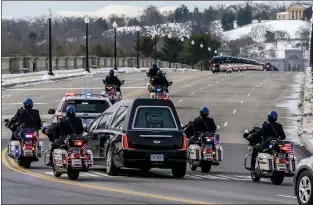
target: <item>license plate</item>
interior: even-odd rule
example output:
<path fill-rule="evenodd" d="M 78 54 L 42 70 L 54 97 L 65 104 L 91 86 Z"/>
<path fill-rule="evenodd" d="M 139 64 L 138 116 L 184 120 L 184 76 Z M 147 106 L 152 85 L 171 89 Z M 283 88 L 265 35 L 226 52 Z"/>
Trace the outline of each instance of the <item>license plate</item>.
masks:
<path fill-rule="evenodd" d="M 33 156 L 33 152 L 30 150 L 24 150 L 24 156 Z"/>
<path fill-rule="evenodd" d="M 150 156 L 150 160 L 153 161 L 164 161 L 164 155 L 162 154 L 151 154 Z"/>
<path fill-rule="evenodd" d="M 24 143 L 28 145 L 33 143 L 31 142 L 33 141 L 24 141 Z"/>
<path fill-rule="evenodd" d="M 82 165 L 81 159 L 71 159 L 72 165 L 72 167 L 81 167 Z"/>
<path fill-rule="evenodd" d="M 73 152 L 75 154 L 79 154 L 81 150 L 79 149 L 75 149 L 74 147 Z"/>
<path fill-rule="evenodd" d="M 286 154 L 284 153 L 279 153 L 278 156 L 280 158 L 286 158 Z"/>
<path fill-rule="evenodd" d="M 205 157 L 207 160 L 208 158 L 211 159 L 213 158 L 213 154 L 209 153 L 210 154 L 205 154 L 204 158 Z"/>

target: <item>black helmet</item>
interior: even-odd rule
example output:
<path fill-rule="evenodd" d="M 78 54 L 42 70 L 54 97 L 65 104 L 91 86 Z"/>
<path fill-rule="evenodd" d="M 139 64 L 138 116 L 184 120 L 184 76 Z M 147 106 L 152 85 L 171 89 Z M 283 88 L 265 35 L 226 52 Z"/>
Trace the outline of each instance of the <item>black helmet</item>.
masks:
<path fill-rule="evenodd" d="M 112 76 L 114 75 L 114 69 L 110 69 L 109 71 L 109 75 Z"/>
<path fill-rule="evenodd" d="M 152 65 L 153 68 L 157 68 L 157 64 L 154 62 Z"/>
<path fill-rule="evenodd" d="M 29 108 L 29 109 L 33 108 L 33 103 L 32 99 L 28 98 L 26 98 L 23 103 L 24 104 L 24 108 Z"/>

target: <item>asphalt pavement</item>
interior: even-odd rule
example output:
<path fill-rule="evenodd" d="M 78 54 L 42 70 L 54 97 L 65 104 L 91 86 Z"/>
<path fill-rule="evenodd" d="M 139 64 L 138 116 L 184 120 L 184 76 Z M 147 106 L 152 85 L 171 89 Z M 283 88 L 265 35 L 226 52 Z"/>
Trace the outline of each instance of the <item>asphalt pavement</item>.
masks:
<path fill-rule="evenodd" d="M 269 179 L 262 179 L 259 183 L 252 182 L 249 172 L 243 168 L 244 157 L 248 151 L 247 143 L 242 136 L 243 129 L 258 126 L 266 119 L 268 111 L 274 109 L 278 111 L 280 120 L 285 127 L 289 139 L 296 140 L 297 117 L 293 108 L 294 104 L 285 104 L 292 95 L 295 102 L 300 94 L 296 88 L 300 81 L 302 73 L 288 72 L 238 72 L 229 74 L 223 73 L 214 74 L 210 72 L 168 72 L 167 77 L 174 82 L 170 89 L 170 99 L 174 102 L 182 123 L 186 123 L 198 115 L 201 106 L 209 106 L 210 114 L 221 127 L 220 132 L 222 145 L 224 149 L 224 161 L 217 167 L 212 167 L 210 174 L 204 174 L 199 170 L 194 171 L 188 170 L 186 177 L 182 179 L 173 179 L 170 170 L 164 170 L 152 169 L 149 177 L 140 177 L 136 170 L 125 170 L 120 176 L 110 177 L 102 170 L 93 170 L 87 173 L 82 173 L 78 181 L 69 181 L 66 176 L 55 178 L 52 174 L 52 170 L 45 166 L 42 159 L 27 170 L 20 168 L 4 154 L 11 133 L 2 125 L 2 184 L 2 203 L 57 204 L 88 204 L 127 203 L 132 204 L 145 203 L 191 203 L 252 204 L 296 204 L 292 189 L 292 178 L 286 178 L 282 185 L 278 186 L 272 184 Z M 25 87 L 6 89 L 2 90 L 2 119 L 11 117 L 17 109 L 22 106 L 22 102 L 25 97 L 31 97 L 34 102 L 34 106 L 40 110 L 43 119 L 51 124 L 51 115 L 46 114 L 49 108 L 56 108 L 60 99 L 68 92 L 85 92 L 85 87 L 90 88 L 92 83 L 92 93 L 99 93 L 103 91 L 102 76 L 98 75 L 92 77 L 71 79 Z M 149 97 L 146 87 L 148 79 L 143 73 L 121 74 L 121 77 L 126 82 L 122 88 L 124 98 Z M 312 155 L 302 147 L 296 146 L 296 155 L 299 160 Z M 49 142 L 43 137 L 46 150 Z"/>

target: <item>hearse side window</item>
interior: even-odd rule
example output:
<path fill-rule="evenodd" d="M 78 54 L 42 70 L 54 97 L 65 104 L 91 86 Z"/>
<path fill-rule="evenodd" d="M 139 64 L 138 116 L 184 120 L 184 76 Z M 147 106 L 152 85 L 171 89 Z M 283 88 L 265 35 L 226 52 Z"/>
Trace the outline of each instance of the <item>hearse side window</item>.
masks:
<path fill-rule="evenodd" d="M 105 129 L 106 124 L 109 119 L 110 119 L 111 113 L 107 113 L 109 114 L 104 114 L 103 118 L 101 119 L 97 128 L 98 129 Z"/>
<path fill-rule="evenodd" d="M 128 106 L 121 106 L 118 110 L 113 120 L 112 121 L 111 125 L 113 126 L 111 127 L 115 127 L 114 124 L 116 124 L 117 121 L 119 121 L 121 116 L 126 115 L 128 108 Z"/>
<path fill-rule="evenodd" d="M 178 129 L 173 115 L 170 107 L 156 107 L 150 106 L 148 107 L 139 107 L 135 115 L 134 123 L 133 128 L 146 129 L 153 129 L 157 128 L 170 129 Z"/>
<path fill-rule="evenodd" d="M 92 123 L 91 123 L 89 128 L 88 131 L 90 131 L 96 128 L 96 127 L 101 119 L 102 119 L 103 115 L 98 116 Z"/>
<path fill-rule="evenodd" d="M 107 101 L 101 100 L 66 100 L 63 105 L 62 110 L 62 112 L 65 112 L 67 107 L 67 106 L 71 105 L 75 107 L 77 113 L 102 113 L 107 110 L 110 106 L 110 105 Z"/>

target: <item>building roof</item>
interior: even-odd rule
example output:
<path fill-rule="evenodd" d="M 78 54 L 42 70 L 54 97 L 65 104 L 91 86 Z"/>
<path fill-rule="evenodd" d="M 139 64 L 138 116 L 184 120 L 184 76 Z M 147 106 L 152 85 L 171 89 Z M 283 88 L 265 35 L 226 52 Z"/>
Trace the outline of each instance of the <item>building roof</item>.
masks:
<path fill-rule="evenodd" d="M 279 12 L 281 13 L 276 13 L 279 14 L 287 14 L 287 12 Z"/>
<path fill-rule="evenodd" d="M 292 6 L 299 5 L 300 6 L 304 6 L 302 7 L 306 8 L 312 7 L 312 5 L 308 3 L 304 2 L 303 3 L 301 2 L 297 2 L 292 4 L 288 7 L 288 8 Z"/>

